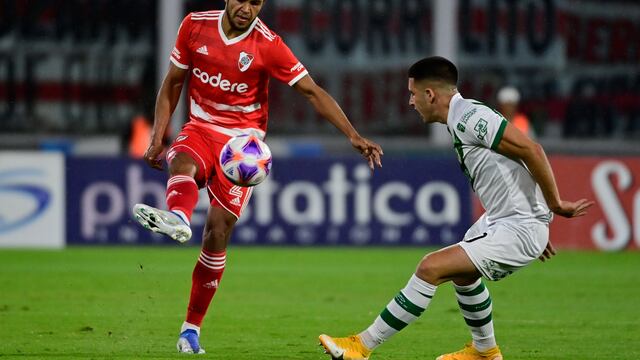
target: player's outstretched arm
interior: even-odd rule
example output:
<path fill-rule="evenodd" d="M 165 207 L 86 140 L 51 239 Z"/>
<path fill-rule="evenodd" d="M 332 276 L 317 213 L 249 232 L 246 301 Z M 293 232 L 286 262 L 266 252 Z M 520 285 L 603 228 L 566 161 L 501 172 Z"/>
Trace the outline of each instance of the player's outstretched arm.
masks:
<path fill-rule="evenodd" d="M 367 160 L 372 171 L 375 166 L 381 167 L 381 158 L 383 152 L 380 146 L 374 142 L 359 135 L 342 110 L 333 97 L 315 83 L 311 77 L 308 75 L 298 81 L 294 86 L 295 89 L 306 97 L 311 103 L 319 114 L 328 120 L 348 137 L 353 147 L 359 151 Z"/>
<path fill-rule="evenodd" d="M 179 68 L 171 63 L 157 96 L 155 110 L 154 123 L 151 136 L 150 144 L 144 155 L 144 159 L 151 167 L 162 170 L 162 163 L 159 157 L 163 150 L 162 139 L 170 122 L 171 116 L 179 100 L 186 75 L 188 71 Z"/>
<path fill-rule="evenodd" d="M 539 185 L 549 208 L 556 214 L 567 218 L 582 216 L 586 214 L 588 209 L 595 203 L 586 199 L 582 199 L 577 201 L 566 201 L 561 199 L 559 194 L 554 176 L 551 167 L 544 151 L 541 145 L 533 141 L 512 125 L 508 123 L 501 141 L 498 146 L 497 151 L 502 154 L 513 159 L 521 159 L 526 165 L 535 180 Z"/>

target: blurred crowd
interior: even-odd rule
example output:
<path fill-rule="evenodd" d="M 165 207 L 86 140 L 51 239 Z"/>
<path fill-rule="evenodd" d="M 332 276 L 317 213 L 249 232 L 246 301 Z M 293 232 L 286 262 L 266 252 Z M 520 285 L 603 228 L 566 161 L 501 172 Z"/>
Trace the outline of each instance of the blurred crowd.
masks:
<path fill-rule="evenodd" d="M 460 0 L 459 66 L 463 74 L 460 89 L 466 97 L 475 98 L 495 107 L 532 137 L 543 138 L 596 138 L 639 139 L 640 132 L 640 3 L 632 1 L 599 2 L 595 1 L 555 0 L 527 7 L 515 2 L 480 0 Z M 33 0 L 0 3 L 0 134 L 116 135 L 128 140 L 146 132 L 152 119 L 158 67 L 165 68 L 168 57 L 157 54 L 158 0 L 127 1 L 83 0 L 53 1 Z M 354 2 L 352 6 L 336 0 L 325 0 L 325 7 L 316 6 L 318 2 L 271 0 L 264 15 L 268 24 L 284 38 L 314 75 L 340 102 L 354 123 L 364 127 L 373 135 L 412 136 L 416 134 L 417 121 L 407 105 L 406 65 L 430 51 L 433 41 L 431 0 Z M 287 101 L 292 94 L 286 86 L 272 82 L 271 133 L 286 135 L 309 134 L 330 134 L 332 129 L 310 112 L 304 104 Z M 223 7 L 224 1 L 185 0 L 185 13 Z M 609 6 L 606 16 L 601 14 L 602 6 Z M 342 22 L 331 22 L 338 13 Z"/>

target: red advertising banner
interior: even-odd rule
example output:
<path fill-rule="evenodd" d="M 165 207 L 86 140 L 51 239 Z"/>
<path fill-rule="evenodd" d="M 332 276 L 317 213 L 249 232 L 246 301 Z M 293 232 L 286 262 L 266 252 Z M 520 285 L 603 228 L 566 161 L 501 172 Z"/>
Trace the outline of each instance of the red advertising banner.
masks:
<path fill-rule="evenodd" d="M 629 249 L 640 250 L 640 157 L 591 157 L 569 156 L 553 156 L 550 160 L 557 180 L 560 193 L 563 199 L 572 200 L 587 198 L 597 202 L 585 217 L 573 219 L 567 219 L 556 216 L 551 226 L 551 240 L 558 248 L 593 249 L 607 251 L 616 251 Z"/>
<path fill-rule="evenodd" d="M 580 218 L 568 219 L 555 215 L 550 228 L 550 239 L 557 248 L 610 251 L 633 250 L 640 250 L 640 157 L 595 157 L 573 156 L 551 156 L 550 160 L 562 199 L 574 201 L 584 198 L 595 201 L 595 205 L 590 209 L 588 214 Z M 484 211 L 478 199 L 473 196 L 473 220 L 477 219 Z"/>

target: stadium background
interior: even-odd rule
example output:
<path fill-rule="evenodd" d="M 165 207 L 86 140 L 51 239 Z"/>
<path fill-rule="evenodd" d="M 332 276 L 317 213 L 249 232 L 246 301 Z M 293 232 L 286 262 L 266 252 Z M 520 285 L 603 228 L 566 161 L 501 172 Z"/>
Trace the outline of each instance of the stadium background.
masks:
<path fill-rule="evenodd" d="M 612 249 L 636 248 L 640 240 L 639 205 L 640 105 L 640 7 L 632 2 L 562 1 L 483 1 L 433 2 L 422 0 L 388 1 L 270 0 L 262 16 L 289 44 L 317 80 L 334 95 L 359 130 L 384 145 L 386 166 L 373 177 L 355 160 L 347 142 L 296 93 L 284 85 L 272 81 L 269 143 L 276 156 L 271 184 L 260 186 L 233 240 L 237 244 L 397 244 L 440 245 L 455 242 L 478 214 L 472 207 L 472 195 L 456 168 L 448 134 L 439 126 L 424 127 L 407 104 L 406 68 L 419 57 L 435 53 L 454 58 L 461 68 L 461 93 L 494 105 L 496 91 L 503 85 L 515 85 L 522 93 L 521 109 L 529 116 L 539 140 L 550 153 L 562 193 L 569 198 L 586 196 L 599 202 L 586 218 L 568 223 L 560 220 L 553 223 L 553 239 L 560 247 Z M 126 151 L 135 117 L 152 117 L 154 99 L 179 22 L 187 12 L 223 7 L 223 1 L 142 1 L 110 1 L 3 1 L 0 16 L 0 146 L 3 150 L 40 152 L 25 159 L 20 153 L 2 153 L 2 221 L 0 225 L 0 244 L 13 246 L 50 241 L 57 246 L 72 244 L 167 243 L 163 238 L 151 237 L 130 221 L 131 204 L 142 201 L 163 205 L 165 175 L 146 168 L 139 160 L 130 160 Z M 174 117 L 172 135 L 176 133 L 185 117 L 183 105 Z M 39 193 L 14 188 L 35 183 Z M 35 170 L 45 174 L 30 180 Z M 196 217 L 195 227 L 203 225 L 201 217 Z M 203 200 L 198 214 L 207 209 Z"/>
<path fill-rule="evenodd" d="M 404 252 L 399 258 L 412 267 L 418 253 L 458 241 L 479 212 L 473 194 L 459 170 L 447 133 L 441 128 L 423 126 L 407 103 L 406 68 L 419 58 L 436 53 L 454 59 L 461 69 L 461 94 L 495 106 L 497 89 L 506 84 L 517 86 L 522 95 L 521 109 L 530 117 L 538 138 L 549 154 L 563 198 L 588 197 L 597 203 L 586 217 L 570 221 L 556 218 L 552 225 L 552 241 L 563 250 L 590 250 L 627 253 L 624 258 L 590 252 L 570 252 L 567 268 L 549 268 L 566 275 L 591 269 L 611 290 L 611 298 L 594 298 L 621 312 L 606 315 L 599 324 L 617 318 L 638 292 L 616 293 L 616 285 L 632 289 L 640 267 L 636 251 L 640 245 L 640 5 L 637 1 L 526 0 L 268 0 L 261 18 L 285 40 L 313 75 L 338 101 L 360 132 L 380 143 L 385 151 L 382 169 L 371 174 L 345 141 L 327 122 L 317 117 L 307 102 L 290 88 L 272 81 L 268 143 L 275 154 L 273 175 L 258 188 L 232 239 L 239 263 L 266 256 L 265 265 L 298 257 L 298 249 L 311 248 L 299 258 L 317 266 L 344 267 L 337 259 L 353 259 L 355 273 L 384 262 L 377 246 Z M 136 202 L 164 205 L 165 174 L 150 169 L 128 154 L 133 119 L 151 117 L 159 80 L 164 73 L 179 22 L 187 12 L 223 8 L 222 0 L 48 1 L 0 0 L 0 258 L 0 323 L 0 334 L 9 338 L 0 355 L 21 357 L 12 344 L 24 344 L 10 336 L 18 329 L 30 331 L 30 325 L 8 325 L 10 320 L 30 319 L 20 301 L 35 302 L 36 295 L 19 279 L 40 279 L 27 269 L 63 269 L 69 277 L 74 268 L 82 273 L 108 259 L 124 267 L 144 260 L 160 269 L 167 249 L 177 250 L 181 264 L 171 263 L 170 269 L 184 272 L 179 281 L 187 284 L 192 259 L 166 239 L 151 235 L 131 221 L 130 207 Z M 394 288 L 374 300 L 374 312 L 401 283 L 410 269 L 378 281 Z M 198 244 L 207 203 L 201 200 L 195 214 L 193 245 Z M 622 326 L 625 337 L 639 329 L 635 307 Z M 184 105 L 173 118 L 173 135 L 183 121 Z M 587 295 L 578 291 L 571 294 L 556 294 L 549 299 L 572 295 L 577 303 Z M 333 252 L 348 251 L 327 262 L 317 259 Z M 569 352 L 557 358 L 591 358 L 582 353 Z M 134 295 L 135 304 L 153 305 L 153 300 Z M 353 253 L 334 245 L 354 247 L 365 252 Z M 39 250 L 67 248 L 55 254 Z M 152 284 L 167 287 L 155 276 Z M 88 345 L 77 352 L 91 353 Z M 392 260 L 384 270 L 393 272 Z M 519 358 L 537 358 L 531 353 Z"/>

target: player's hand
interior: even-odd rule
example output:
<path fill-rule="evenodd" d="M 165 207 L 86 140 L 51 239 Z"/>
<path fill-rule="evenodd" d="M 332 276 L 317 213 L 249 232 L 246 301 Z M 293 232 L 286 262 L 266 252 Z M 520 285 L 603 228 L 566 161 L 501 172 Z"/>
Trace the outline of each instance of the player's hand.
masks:
<path fill-rule="evenodd" d="M 539 256 L 539 261 L 540 259 L 543 263 L 544 262 L 549 259 L 553 256 L 557 254 L 556 253 L 555 249 L 552 244 L 550 240 L 541 256 Z"/>
<path fill-rule="evenodd" d="M 152 142 L 149 146 L 144 155 L 144 159 L 150 167 L 159 170 L 163 170 L 162 160 L 161 162 L 160 156 L 163 151 L 163 146 L 160 144 L 155 146 Z"/>
<path fill-rule="evenodd" d="M 360 152 L 367 161 L 371 170 L 374 170 L 375 166 L 382 167 L 381 160 L 381 156 L 384 154 L 381 147 L 376 143 L 372 141 L 362 137 L 358 137 L 356 138 L 352 138 L 351 141 L 352 146 Z"/>
<path fill-rule="evenodd" d="M 561 216 L 569 218 L 578 217 L 587 214 L 586 210 L 594 204 L 594 201 L 590 201 L 586 199 L 582 199 L 575 202 L 566 201 L 562 200 L 557 206 L 550 208 L 554 213 Z"/>

